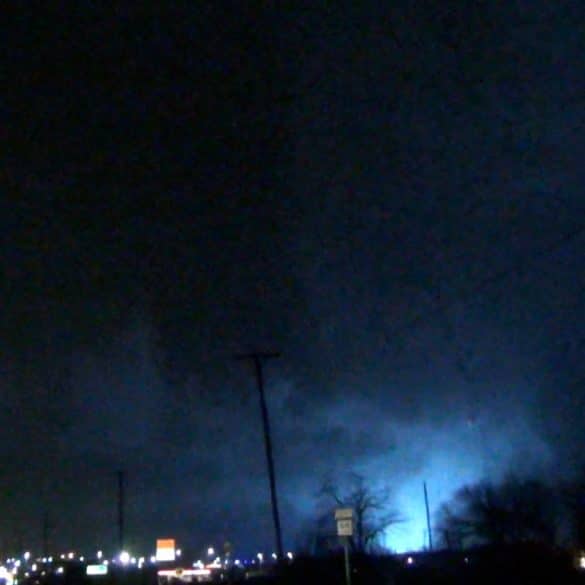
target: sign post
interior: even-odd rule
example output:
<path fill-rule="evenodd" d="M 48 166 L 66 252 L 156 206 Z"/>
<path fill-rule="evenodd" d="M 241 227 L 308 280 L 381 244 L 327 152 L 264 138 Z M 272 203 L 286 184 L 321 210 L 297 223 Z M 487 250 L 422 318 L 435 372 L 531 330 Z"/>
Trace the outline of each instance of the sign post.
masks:
<path fill-rule="evenodd" d="M 337 525 L 337 534 L 343 540 L 344 550 L 345 569 L 346 585 L 351 585 L 351 573 L 349 551 L 349 540 L 353 533 L 353 508 L 340 508 L 335 511 L 335 517 Z"/>

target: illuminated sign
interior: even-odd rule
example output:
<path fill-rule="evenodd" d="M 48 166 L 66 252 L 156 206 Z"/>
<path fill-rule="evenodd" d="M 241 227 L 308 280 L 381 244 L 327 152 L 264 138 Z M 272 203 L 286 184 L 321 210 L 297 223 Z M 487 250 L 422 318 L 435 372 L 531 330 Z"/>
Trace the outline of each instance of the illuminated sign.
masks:
<path fill-rule="evenodd" d="M 86 575 L 91 576 L 104 575 L 108 575 L 108 566 L 104 564 L 96 564 L 94 565 L 87 565 L 86 570 Z"/>
<path fill-rule="evenodd" d="M 209 576 L 212 572 L 208 569 L 202 568 L 204 569 L 181 569 L 159 570 L 157 575 L 160 577 L 171 577 L 169 578 L 178 577 L 176 578 L 196 576 L 198 577 L 205 576 Z"/>
<path fill-rule="evenodd" d="M 156 542 L 156 561 L 175 561 L 176 554 L 175 553 L 175 539 L 158 539 Z"/>

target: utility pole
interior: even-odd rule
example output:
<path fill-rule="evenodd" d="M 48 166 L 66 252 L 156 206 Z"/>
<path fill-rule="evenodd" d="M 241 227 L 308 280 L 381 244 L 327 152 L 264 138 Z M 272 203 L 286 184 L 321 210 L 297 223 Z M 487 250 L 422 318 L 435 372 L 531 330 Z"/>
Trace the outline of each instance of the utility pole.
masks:
<path fill-rule="evenodd" d="M 429 550 L 432 551 L 433 547 L 432 535 L 430 517 L 429 505 L 427 487 L 426 481 L 423 482 L 424 495 L 426 514 L 427 528 L 428 534 Z"/>
<path fill-rule="evenodd" d="M 125 526 L 124 519 L 125 497 L 125 473 L 121 470 L 117 472 L 118 488 L 118 497 L 117 501 L 118 505 L 118 535 L 119 553 L 124 552 L 125 540 L 124 530 Z"/>
<path fill-rule="evenodd" d="M 43 557 L 49 557 L 49 513 L 45 510 L 43 514 L 42 527 L 42 543 Z"/>
<path fill-rule="evenodd" d="M 260 406 L 262 418 L 266 457 L 269 477 L 270 489 L 272 512 L 276 543 L 276 553 L 279 560 L 284 558 L 283 552 L 282 537 L 278 505 L 273 457 L 271 436 L 267 405 L 265 397 L 263 373 L 262 365 L 264 360 L 281 357 L 279 353 L 271 352 L 253 352 L 245 354 L 239 354 L 235 356 L 236 359 L 252 361 L 254 365 L 256 378 L 260 401 Z"/>

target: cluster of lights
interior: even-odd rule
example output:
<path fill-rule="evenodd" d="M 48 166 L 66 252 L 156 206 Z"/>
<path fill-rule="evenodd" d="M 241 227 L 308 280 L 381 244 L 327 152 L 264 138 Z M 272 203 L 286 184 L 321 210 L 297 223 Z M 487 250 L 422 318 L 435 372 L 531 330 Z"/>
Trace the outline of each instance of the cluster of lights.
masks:
<path fill-rule="evenodd" d="M 264 556 L 263 553 L 260 552 L 256 554 L 256 558 L 261 564 L 264 560 Z M 286 558 L 292 561 L 294 557 L 293 553 L 289 551 L 289 552 L 286 553 Z M 273 552 L 270 557 L 274 560 L 277 560 L 278 558 L 277 554 Z M 253 563 L 256 561 L 252 561 Z"/>
<path fill-rule="evenodd" d="M 7 585 L 18 585 L 19 581 L 18 577 L 21 573 L 24 578 L 28 578 L 34 575 L 46 576 L 48 572 L 47 565 L 52 564 L 53 558 L 51 557 L 33 558 L 30 552 L 26 550 L 20 558 L 16 557 L 10 557 L 6 559 L 5 563 L 0 563 L 0 580 Z M 63 572 L 58 570 L 55 571 L 59 574 Z"/>
<path fill-rule="evenodd" d="M 64 575 L 66 571 L 65 563 L 75 561 L 86 564 L 86 558 L 73 551 L 61 553 L 56 559 L 56 566 L 49 570 L 47 566 L 52 564 L 54 560 L 52 556 L 46 557 L 33 558 L 30 551 L 26 551 L 19 557 L 7 558 L 5 567 L 0 561 L 0 580 L 6 585 L 19 585 L 18 578 L 19 573 L 26 578 L 36 575 L 44 576 L 48 573 L 59 575 Z M 263 564 L 265 560 L 265 555 L 259 551 L 251 561 L 237 559 L 231 560 L 229 553 L 223 558 L 216 554 L 216 549 L 211 545 L 207 549 L 208 563 L 199 560 L 195 562 L 192 569 L 171 569 L 162 568 L 158 573 L 162 576 L 173 573 L 178 576 L 178 571 L 186 575 L 201 576 L 210 575 L 213 570 L 219 570 L 232 565 L 243 569 L 247 565 Z M 99 549 L 93 558 L 97 559 L 97 564 L 87 564 L 86 571 L 88 575 L 104 575 L 108 573 L 108 567 L 110 563 L 125 566 L 134 566 L 141 570 L 146 563 L 157 564 L 158 560 L 155 555 L 149 556 L 149 562 L 144 556 L 138 557 L 132 556 L 130 552 L 123 550 L 111 560 L 105 559 L 103 551 Z M 175 557 L 179 559 L 182 555 L 182 549 L 175 549 Z M 289 552 L 285 554 L 289 560 L 293 560 L 293 553 Z M 277 560 L 277 554 L 271 553 L 270 558 Z"/>

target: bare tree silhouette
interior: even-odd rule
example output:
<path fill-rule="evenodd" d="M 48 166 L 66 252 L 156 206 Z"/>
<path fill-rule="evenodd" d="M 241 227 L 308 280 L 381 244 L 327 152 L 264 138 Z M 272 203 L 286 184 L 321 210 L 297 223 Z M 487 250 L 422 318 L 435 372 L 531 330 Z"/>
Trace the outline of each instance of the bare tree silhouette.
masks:
<path fill-rule="evenodd" d="M 324 480 L 318 495 L 324 497 L 336 507 L 352 508 L 354 512 L 355 533 L 352 539 L 352 548 L 358 552 L 365 552 L 373 550 L 378 546 L 382 546 L 382 537 L 393 525 L 401 521 L 400 514 L 391 506 L 391 493 L 387 487 L 375 488 L 369 485 L 364 476 L 356 473 L 351 473 L 348 482 L 343 486 L 336 482 L 330 476 Z M 330 510 L 329 517 L 333 518 L 333 512 Z"/>

